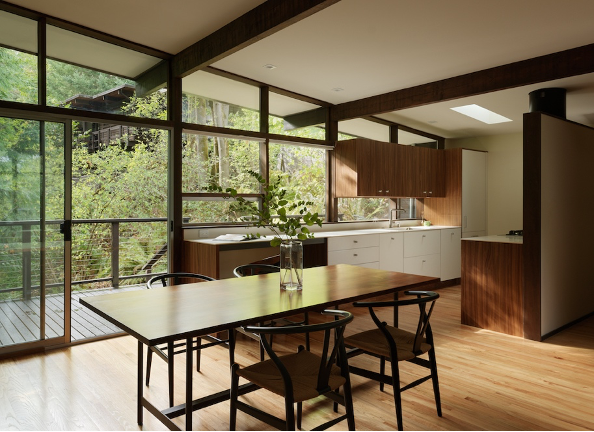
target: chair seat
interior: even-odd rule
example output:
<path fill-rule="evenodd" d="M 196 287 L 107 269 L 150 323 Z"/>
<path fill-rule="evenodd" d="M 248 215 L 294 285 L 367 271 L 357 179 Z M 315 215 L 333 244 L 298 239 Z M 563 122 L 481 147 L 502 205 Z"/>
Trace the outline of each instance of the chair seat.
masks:
<path fill-rule="evenodd" d="M 371 353 L 389 358 L 390 354 L 389 346 L 384 335 L 378 328 L 366 331 L 344 338 L 345 345 L 361 349 Z M 398 361 L 404 361 L 413 359 L 417 356 L 413 352 L 413 346 L 415 334 L 404 330 L 387 325 L 386 328 L 394 339 L 397 349 Z M 424 338 L 420 346 L 420 351 L 417 355 L 425 353 L 431 349 L 431 345 L 427 344 Z"/>
<path fill-rule="evenodd" d="M 317 397 L 321 394 L 316 388 L 317 386 L 318 374 L 321 360 L 320 357 L 308 351 L 304 350 L 297 353 L 279 357 L 292 379 L 294 402 L 300 402 Z M 274 393 L 284 397 L 285 393 L 284 385 L 280 372 L 271 359 L 238 370 L 238 375 Z M 333 364 L 329 380 L 329 386 L 331 390 L 335 390 L 344 384 L 346 380 L 340 375 L 341 370 Z"/>

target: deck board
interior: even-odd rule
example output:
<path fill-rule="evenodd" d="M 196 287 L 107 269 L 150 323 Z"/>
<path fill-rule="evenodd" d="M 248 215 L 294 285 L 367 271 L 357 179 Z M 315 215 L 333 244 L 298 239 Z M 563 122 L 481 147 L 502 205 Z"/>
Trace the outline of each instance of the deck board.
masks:
<path fill-rule="evenodd" d="M 39 335 L 40 297 L 35 297 L 30 300 L 12 300 L 0 302 L 0 347 L 38 340 Z M 115 289 L 111 288 L 91 291 L 82 291 L 73 293 L 71 297 L 71 340 L 75 341 L 122 332 L 119 328 L 108 322 L 80 304 L 79 298 L 84 297 L 132 290 L 145 289 L 145 285 L 136 285 Z M 46 338 L 54 338 L 64 334 L 64 297 L 59 294 L 46 296 Z"/>

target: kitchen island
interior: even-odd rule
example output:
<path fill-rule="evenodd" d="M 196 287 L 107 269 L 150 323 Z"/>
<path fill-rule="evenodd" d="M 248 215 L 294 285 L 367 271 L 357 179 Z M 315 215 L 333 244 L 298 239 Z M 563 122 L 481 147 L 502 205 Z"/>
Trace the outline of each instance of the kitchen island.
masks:
<path fill-rule="evenodd" d="M 466 238 L 462 239 L 461 311 L 461 320 L 463 324 L 517 336 L 524 337 L 523 263 L 523 236 L 498 235 L 492 236 Z"/>

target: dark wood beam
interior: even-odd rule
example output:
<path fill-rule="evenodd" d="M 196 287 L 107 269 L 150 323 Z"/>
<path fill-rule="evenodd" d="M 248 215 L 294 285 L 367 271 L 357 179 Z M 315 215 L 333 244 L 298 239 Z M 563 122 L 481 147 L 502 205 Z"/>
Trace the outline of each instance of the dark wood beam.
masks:
<path fill-rule="evenodd" d="M 327 108 L 323 107 L 301 112 L 289 115 L 284 117 L 284 130 L 291 130 L 321 124 L 325 124 L 327 116 Z"/>
<path fill-rule="evenodd" d="M 143 97 L 166 86 L 168 80 L 169 64 L 167 61 L 162 61 L 150 69 L 135 77 L 137 97 Z"/>
<path fill-rule="evenodd" d="M 338 121 L 394 111 L 450 100 L 543 82 L 594 72 L 594 44 L 588 45 L 504 65 L 396 91 L 340 104 L 331 108 L 332 119 Z"/>
<path fill-rule="evenodd" d="M 216 31 L 182 51 L 173 58 L 173 72 L 175 77 L 184 77 L 258 41 L 322 10 L 338 2 L 340 0 L 268 0 Z"/>

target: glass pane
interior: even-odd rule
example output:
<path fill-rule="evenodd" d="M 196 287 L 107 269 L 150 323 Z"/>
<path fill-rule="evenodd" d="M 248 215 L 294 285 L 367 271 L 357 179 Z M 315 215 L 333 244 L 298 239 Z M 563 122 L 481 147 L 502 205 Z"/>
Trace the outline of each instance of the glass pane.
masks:
<path fill-rule="evenodd" d="M 421 146 L 431 148 L 437 148 L 437 141 L 433 140 L 430 138 L 424 136 L 401 130 L 398 130 L 398 143 L 400 144 Z"/>
<path fill-rule="evenodd" d="M 326 150 L 307 146 L 287 145 L 271 143 L 269 151 L 270 155 L 270 173 L 271 179 L 280 176 L 282 185 L 288 190 L 288 198 L 293 201 L 303 200 L 313 202 L 312 211 L 318 212 L 322 218 L 325 213 L 326 161 Z"/>
<path fill-rule="evenodd" d="M 37 22 L 32 20 L 2 11 L 0 13 L 0 99 L 15 102 L 30 103 L 34 104 L 38 103 L 38 92 L 37 51 Z"/>
<path fill-rule="evenodd" d="M 141 97 L 136 94 L 136 84 L 134 78 L 159 63 L 160 59 L 100 41 L 52 26 L 48 26 L 47 42 L 48 60 L 46 65 L 47 71 L 47 105 L 52 106 L 60 106 L 76 109 L 159 119 L 167 119 L 166 103 L 166 90 L 162 89 Z"/>
<path fill-rule="evenodd" d="M 232 199 L 214 200 L 196 199 L 198 200 L 185 200 L 183 203 L 183 217 L 185 223 L 212 223 L 235 222 L 245 222 L 244 216 L 249 218 L 250 215 L 246 213 L 245 214 L 233 212 L 229 208 L 233 201 Z"/>
<path fill-rule="evenodd" d="M 355 138 L 366 138 L 386 142 L 390 142 L 390 131 L 388 126 L 371 121 L 362 119 L 353 119 L 349 120 L 338 122 L 339 140 L 343 140 Z"/>
<path fill-rule="evenodd" d="M 314 110 L 319 109 L 318 105 L 301 101 L 296 99 L 270 92 L 269 95 L 270 112 L 269 119 L 269 133 L 286 135 L 325 140 L 325 119 L 320 121 Z"/>
<path fill-rule="evenodd" d="M 182 79 L 183 101 L 183 110 L 182 117 L 184 122 L 226 128 L 254 131 L 259 131 L 259 107 L 260 91 L 258 87 L 253 86 L 205 72 L 199 71 Z"/>
<path fill-rule="evenodd" d="M 224 188 L 231 187 L 242 193 L 259 193 L 259 183 L 247 173 L 248 169 L 259 173 L 259 143 L 254 141 L 192 134 L 183 134 L 182 169 L 182 192 L 204 192 L 209 185 L 216 184 Z"/>
<path fill-rule="evenodd" d="M 383 198 L 338 198 L 338 221 L 361 221 L 366 220 L 389 219 L 389 199 Z"/>

